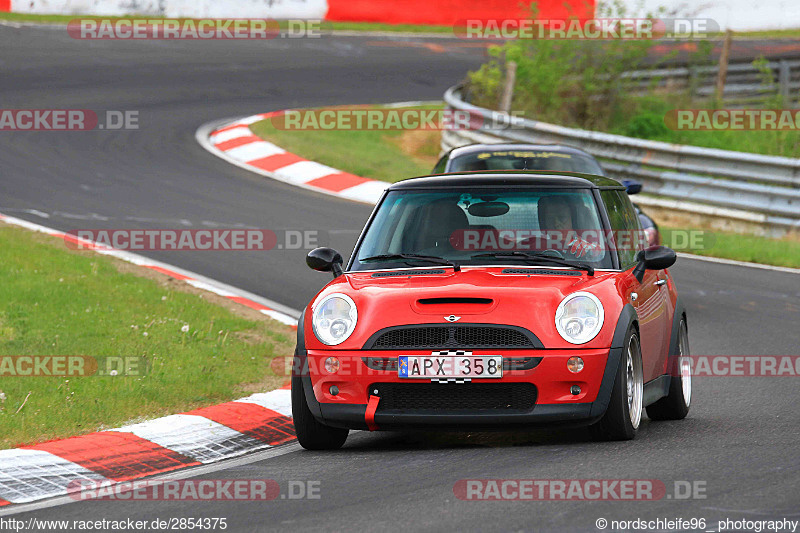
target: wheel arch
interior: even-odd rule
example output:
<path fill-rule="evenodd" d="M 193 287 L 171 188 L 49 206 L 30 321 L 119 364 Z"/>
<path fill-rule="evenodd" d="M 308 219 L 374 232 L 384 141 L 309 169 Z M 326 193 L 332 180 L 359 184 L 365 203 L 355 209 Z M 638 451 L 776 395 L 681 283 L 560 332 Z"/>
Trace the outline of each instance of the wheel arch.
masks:
<path fill-rule="evenodd" d="M 596 400 L 592 403 L 591 416 L 602 416 L 608 407 L 610 400 L 611 394 L 625 344 L 625 339 L 629 329 L 633 324 L 638 334 L 639 330 L 638 314 L 632 304 L 628 303 L 623 307 L 616 324 L 603 377 Z"/>
<path fill-rule="evenodd" d="M 684 305 L 679 296 L 676 301 L 676 305 L 671 328 L 670 337 L 670 341 L 667 366 L 666 371 L 671 377 L 680 376 L 678 365 L 678 351 L 680 328 L 681 319 L 686 325 L 688 334 L 688 316 Z"/>
<path fill-rule="evenodd" d="M 292 372 L 293 384 L 297 378 L 302 385 L 303 392 L 309 409 L 315 418 L 322 419 L 322 415 L 319 403 L 315 396 L 312 385 L 307 357 L 307 351 L 305 347 L 305 318 L 308 307 L 306 307 L 299 318 L 297 330 L 297 339 L 295 351 L 293 359 Z"/>

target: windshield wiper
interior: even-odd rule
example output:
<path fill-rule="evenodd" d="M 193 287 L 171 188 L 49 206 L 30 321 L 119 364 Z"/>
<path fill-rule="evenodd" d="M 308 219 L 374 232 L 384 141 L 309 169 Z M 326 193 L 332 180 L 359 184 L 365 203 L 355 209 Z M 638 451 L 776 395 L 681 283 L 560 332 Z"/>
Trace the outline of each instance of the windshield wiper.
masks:
<path fill-rule="evenodd" d="M 506 251 L 502 252 L 495 252 L 478 254 L 472 256 L 473 259 L 480 258 L 513 259 L 523 260 L 537 262 L 547 262 L 580 270 L 585 270 L 590 276 L 594 276 L 594 268 L 589 264 L 562 259 L 541 253 L 535 253 L 519 251 Z"/>
<path fill-rule="evenodd" d="M 441 265 L 452 266 L 455 272 L 459 272 L 461 268 L 459 264 L 441 257 L 416 254 L 401 253 L 399 254 L 386 254 L 378 255 L 362 259 L 358 259 L 359 262 L 397 261 L 404 260 L 409 265 L 409 261 L 424 261 Z"/>

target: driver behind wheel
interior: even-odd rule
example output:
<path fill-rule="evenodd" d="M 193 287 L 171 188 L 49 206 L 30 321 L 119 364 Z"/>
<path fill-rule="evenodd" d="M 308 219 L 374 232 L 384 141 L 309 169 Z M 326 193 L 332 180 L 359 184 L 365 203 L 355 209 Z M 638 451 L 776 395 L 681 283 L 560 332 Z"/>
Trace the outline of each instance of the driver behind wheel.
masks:
<path fill-rule="evenodd" d="M 586 208 L 572 204 L 565 196 L 550 195 L 541 197 L 538 201 L 538 211 L 540 231 L 545 232 L 557 231 L 566 238 L 563 239 L 565 249 L 561 251 L 571 255 L 578 259 L 595 260 L 602 256 L 602 251 L 598 245 L 582 239 L 578 234 L 580 228 L 576 228 L 579 210 Z"/>

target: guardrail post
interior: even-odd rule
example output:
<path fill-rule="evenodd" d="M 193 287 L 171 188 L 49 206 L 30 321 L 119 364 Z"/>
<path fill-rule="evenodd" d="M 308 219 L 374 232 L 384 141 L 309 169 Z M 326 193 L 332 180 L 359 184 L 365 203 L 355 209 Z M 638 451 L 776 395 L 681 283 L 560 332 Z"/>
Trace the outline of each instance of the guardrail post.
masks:
<path fill-rule="evenodd" d="M 506 62 L 506 70 L 505 83 L 500 102 L 499 109 L 501 112 L 510 113 L 513 97 L 516 78 L 516 72 L 517 66 L 516 62 L 510 60 Z"/>
<path fill-rule="evenodd" d="M 732 37 L 732 30 L 727 30 L 721 53 L 719 60 L 719 66 L 715 94 L 717 101 L 721 103 L 723 99 L 729 59 Z"/>
<path fill-rule="evenodd" d="M 779 91 L 784 104 L 787 105 L 791 103 L 789 98 L 790 92 L 790 87 L 791 73 L 789 63 L 784 59 L 779 60 Z"/>
<path fill-rule="evenodd" d="M 688 91 L 692 98 L 698 97 L 698 90 L 700 87 L 701 80 L 697 65 L 690 65 L 688 68 L 687 81 L 688 87 Z"/>

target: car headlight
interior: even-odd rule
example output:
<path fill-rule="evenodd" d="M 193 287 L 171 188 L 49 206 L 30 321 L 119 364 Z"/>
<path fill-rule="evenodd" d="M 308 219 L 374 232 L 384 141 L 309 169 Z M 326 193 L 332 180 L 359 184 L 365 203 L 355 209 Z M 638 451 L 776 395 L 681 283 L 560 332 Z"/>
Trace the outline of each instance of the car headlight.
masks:
<path fill-rule="evenodd" d="M 555 327 L 563 339 L 572 344 L 584 344 L 596 337 L 602 327 L 604 320 L 604 309 L 599 299 L 591 293 L 585 292 L 576 292 L 565 297 L 557 308 L 555 315 Z"/>
<path fill-rule="evenodd" d="M 323 298 L 314 305 L 312 311 L 312 326 L 316 337 L 323 343 L 331 346 L 341 344 L 353 333 L 357 322 L 357 310 L 354 301 L 347 295 L 335 293 Z"/>

